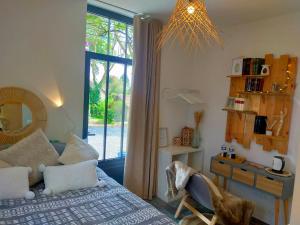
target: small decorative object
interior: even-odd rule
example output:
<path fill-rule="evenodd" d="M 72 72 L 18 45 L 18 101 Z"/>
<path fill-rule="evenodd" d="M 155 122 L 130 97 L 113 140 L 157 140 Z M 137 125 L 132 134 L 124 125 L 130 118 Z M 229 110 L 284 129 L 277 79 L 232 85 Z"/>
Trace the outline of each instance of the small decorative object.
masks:
<path fill-rule="evenodd" d="M 245 98 L 235 98 L 234 109 L 239 111 L 243 111 L 247 110 L 247 99 Z"/>
<path fill-rule="evenodd" d="M 167 147 L 168 145 L 168 129 L 166 128 L 160 128 L 160 132 L 159 136 L 160 134 L 159 138 L 160 136 L 159 143 L 159 147 Z"/>
<path fill-rule="evenodd" d="M 291 81 L 291 77 L 292 71 L 290 70 L 292 65 L 290 64 L 289 63 L 288 68 L 286 72 L 286 77 L 284 85 L 280 86 L 279 91 L 282 93 L 286 91 L 288 89 L 290 81 Z"/>
<path fill-rule="evenodd" d="M 195 148 L 199 148 L 201 140 L 200 134 L 200 130 L 199 126 L 202 118 L 203 112 L 195 112 L 194 115 L 195 122 L 196 126 L 194 132 L 193 131 L 192 147 Z"/>
<path fill-rule="evenodd" d="M 278 93 L 280 90 L 280 85 L 277 83 L 273 83 L 272 86 L 272 92 L 274 93 Z"/>
<path fill-rule="evenodd" d="M 267 124 L 267 116 L 256 116 L 255 120 L 254 131 L 255 134 L 266 134 Z"/>
<path fill-rule="evenodd" d="M 285 119 L 287 115 L 287 108 L 285 108 L 284 111 L 282 109 L 279 116 L 279 121 L 278 126 L 276 132 L 276 136 L 279 136 L 280 135 L 283 128 L 283 127 L 285 120 Z"/>
<path fill-rule="evenodd" d="M 185 127 L 182 130 L 182 145 L 185 146 L 191 146 L 192 144 L 193 132 L 193 128 Z"/>
<path fill-rule="evenodd" d="M 237 58 L 233 59 L 232 71 L 232 75 L 242 75 L 243 71 L 243 58 L 239 57 L 241 58 Z"/>
<path fill-rule="evenodd" d="M 173 145 L 176 146 L 181 146 L 182 144 L 181 137 L 174 137 L 173 140 Z"/>
<path fill-rule="evenodd" d="M 264 65 L 262 66 L 261 75 L 270 75 L 270 65 Z"/>
<path fill-rule="evenodd" d="M 221 147 L 221 156 L 223 157 L 227 157 L 227 145 L 225 144 L 224 143 Z"/>
<path fill-rule="evenodd" d="M 234 109 L 235 102 L 235 98 L 233 97 L 228 97 L 227 100 L 225 108 L 228 109 Z"/>
<path fill-rule="evenodd" d="M 267 137 L 268 136 L 272 136 L 273 135 L 273 131 L 268 129 L 266 132 Z"/>
<path fill-rule="evenodd" d="M 232 144 L 229 148 L 229 158 L 233 159 L 237 158 L 236 157 L 235 149 L 233 145 Z"/>
<path fill-rule="evenodd" d="M 285 166 L 285 161 L 284 157 L 280 156 L 274 156 L 273 159 L 272 171 L 276 173 L 282 174 L 283 170 Z"/>
<path fill-rule="evenodd" d="M 280 136 L 284 125 L 285 119 L 286 118 L 288 113 L 287 108 L 284 108 L 286 109 L 280 111 L 280 115 L 276 116 L 273 116 L 279 118 L 279 120 L 272 121 L 274 122 L 269 126 L 268 125 L 268 129 L 273 130 L 273 129 L 277 124 L 277 130 L 276 128 L 275 136 Z"/>

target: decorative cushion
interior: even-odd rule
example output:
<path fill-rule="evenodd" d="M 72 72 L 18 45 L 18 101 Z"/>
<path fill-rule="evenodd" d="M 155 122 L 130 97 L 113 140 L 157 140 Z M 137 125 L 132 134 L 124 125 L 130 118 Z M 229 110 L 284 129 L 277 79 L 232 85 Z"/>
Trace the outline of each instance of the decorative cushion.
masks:
<path fill-rule="evenodd" d="M 52 143 L 51 141 L 51 143 L 54 147 L 58 154 L 61 156 L 64 151 L 64 150 L 66 146 L 66 144 L 58 142 L 54 142 Z"/>
<path fill-rule="evenodd" d="M 28 199 L 32 199 L 36 196 L 35 195 L 34 193 L 29 191 L 29 183 L 28 176 L 31 171 L 32 173 L 32 169 L 29 167 L 13 167 L 9 168 L 4 168 L 0 169 L 0 179 L 1 183 L 0 188 L 0 200 L 7 199 L 24 198 Z"/>
<path fill-rule="evenodd" d="M 4 168 L 13 167 L 11 165 L 6 162 L 2 160 L 0 160 L 0 168 Z"/>
<path fill-rule="evenodd" d="M 72 135 L 68 142 L 62 155 L 59 157 L 58 161 L 63 164 L 67 165 L 69 164 L 73 164 L 84 161 L 91 160 L 98 160 L 99 156 L 99 154 L 92 146 L 88 144 L 76 135 Z"/>
<path fill-rule="evenodd" d="M 4 161 L 13 166 L 18 166 L 31 167 L 33 171 L 30 175 L 29 178 L 30 185 L 33 185 L 37 183 L 42 180 L 42 174 L 38 171 L 38 167 L 40 164 L 51 165 L 58 165 L 58 160 L 59 156 L 52 145 L 49 142 L 47 138 L 41 129 L 39 129 L 29 136 L 25 138 L 16 144 L 3 151 L 0 151 L 0 159 Z"/>
<path fill-rule="evenodd" d="M 96 172 L 96 169 L 98 162 L 97 160 L 92 160 L 88 161 L 82 162 L 76 164 L 60 166 L 50 166 L 46 167 L 43 163 L 39 168 L 42 173 L 43 171 L 44 177 L 45 189 L 43 193 L 46 195 L 55 194 L 70 190 L 76 190 L 82 188 L 96 187 L 99 184 Z"/>

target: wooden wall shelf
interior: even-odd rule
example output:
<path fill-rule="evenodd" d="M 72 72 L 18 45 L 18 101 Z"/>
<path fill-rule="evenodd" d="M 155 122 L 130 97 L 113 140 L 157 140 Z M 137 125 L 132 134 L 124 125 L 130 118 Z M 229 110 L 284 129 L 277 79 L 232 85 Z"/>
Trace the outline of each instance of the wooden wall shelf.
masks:
<path fill-rule="evenodd" d="M 278 96 L 287 97 L 291 97 L 291 94 L 287 93 L 275 92 L 277 93 L 273 92 L 248 92 L 242 91 L 237 93 L 240 95 L 253 95 L 268 96 L 276 96 L 274 97 Z"/>
<path fill-rule="evenodd" d="M 231 109 L 227 108 L 223 108 L 222 110 L 224 111 L 233 112 L 239 113 L 250 114 L 257 115 L 257 112 L 253 111 L 244 111 Z"/>
<path fill-rule="evenodd" d="M 270 75 L 230 75 L 226 77 L 231 78 L 245 78 L 243 79 L 252 78 L 263 79 L 269 76 Z"/>
<path fill-rule="evenodd" d="M 280 136 L 272 136 L 261 134 L 255 134 L 255 137 L 258 139 L 262 138 L 263 139 L 273 140 L 278 141 L 287 141 L 288 139 L 288 137 Z"/>
<path fill-rule="evenodd" d="M 251 143 L 253 141 L 263 146 L 263 150 L 268 151 L 276 150 L 282 154 L 287 154 L 288 148 L 289 132 L 292 113 L 293 101 L 297 72 L 297 58 L 287 55 L 283 55 L 278 58 L 274 58 L 272 54 L 267 54 L 265 57 L 265 64 L 270 65 L 271 70 L 270 75 L 266 76 L 260 75 L 230 75 L 230 86 L 229 97 L 242 97 L 247 98 L 249 105 L 246 111 L 238 111 L 225 108 L 224 111 L 227 111 L 227 116 L 226 141 L 231 143 L 234 139 L 247 149 L 250 149 Z M 267 116 L 268 120 L 270 124 L 279 119 L 280 112 L 286 110 L 287 114 L 283 127 L 279 136 L 258 135 L 254 134 L 254 125 L 256 115 Z M 263 92 L 245 92 L 246 78 L 264 78 Z M 276 83 L 280 85 L 280 87 L 285 87 L 282 92 L 272 92 L 272 85 Z M 273 134 L 277 130 L 279 125 L 277 123 L 273 129 Z"/>

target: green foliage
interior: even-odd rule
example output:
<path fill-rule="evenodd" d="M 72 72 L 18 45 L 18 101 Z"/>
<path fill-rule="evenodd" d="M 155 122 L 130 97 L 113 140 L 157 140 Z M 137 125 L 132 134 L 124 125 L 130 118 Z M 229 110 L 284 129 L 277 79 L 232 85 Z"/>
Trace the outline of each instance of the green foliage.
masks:
<path fill-rule="evenodd" d="M 109 31 L 108 24 L 108 19 L 103 17 L 98 16 L 91 14 L 87 14 L 86 22 L 86 50 L 98 53 L 107 54 L 108 46 L 108 35 Z"/>
<path fill-rule="evenodd" d="M 132 58 L 133 54 L 133 27 L 124 23 L 118 21 L 110 20 L 106 18 L 88 13 L 86 19 L 86 50 L 92 52 L 111 55 L 125 58 Z M 108 72 L 107 69 L 107 64 L 105 61 L 91 60 L 90 89 L 89 102 L 90 100 L 89 109 L 90 117 L 102 123 L 105 119 L 105 104 L 106 85 L 107 73 L 112 71 L 115 65 L 116 64 L 111 64 Z M 123 89 L 124 77 L 119 78 L 110 75 L 108 96 L 108 100 L 107 107 L 108 105 L 107 118 L 108 124 L 111 124 L 122 121 L 123 97 Z M 131 87 L 127 86 L 126 89 L 126 95 L 130 95 Z M 129 107 L 125 105 L 126 109 Z M 127 81 L 129 81 L 127 77 Z"/>

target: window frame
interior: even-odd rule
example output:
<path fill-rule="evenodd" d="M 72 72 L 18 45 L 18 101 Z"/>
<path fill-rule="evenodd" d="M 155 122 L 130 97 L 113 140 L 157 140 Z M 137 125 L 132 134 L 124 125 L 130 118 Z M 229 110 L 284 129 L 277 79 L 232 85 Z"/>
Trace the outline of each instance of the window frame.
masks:
<path fill-rule="evenodd" d="M 108 64 L 108 69 L 110 63 L 117 63 L 124 64 L 124 78 L 128 77 L 127 76 L 127 67 L 133 65 L 133 59 L 126 58 L 127 56 L 127 49 L 126 47 L 125 58 L 106 54 L 92 52 L 85 50 L 85 69 L 84 92 L 84 104 L 83 127 L 82 136 L 84 139 L 88 137 L 89 115 L 89 104 L 90 82 L 90 61 L 94 59 L 95 60 L 106 61 Z M 127 79 L 124 79 L 123 90 L 123 97 L 122 116 L 121 139 L 121 153 L 119 157 L 112 159 L 106 159 L 107 127 L 108 101 L 108 95 L 109 87 L 108 82 L 111 74 L 107 73 L 107 78 L 105 102 L 106 102 L 105 108 L 105 112 L 104 131 L 103 161 L 109 160 L 120 159 L 125 158 L 124 154 L 124 131 L 125 111 L 126 91 L 127 83 Z M 133 26 L 133 18 L 128 17 L 108 10 L 91 5 L 87 5 L 87 12 L 92 14 L 121 22 Z M 128 30 L 128 26 L 126 29 L 126 44 L 127 46 Z"/>

